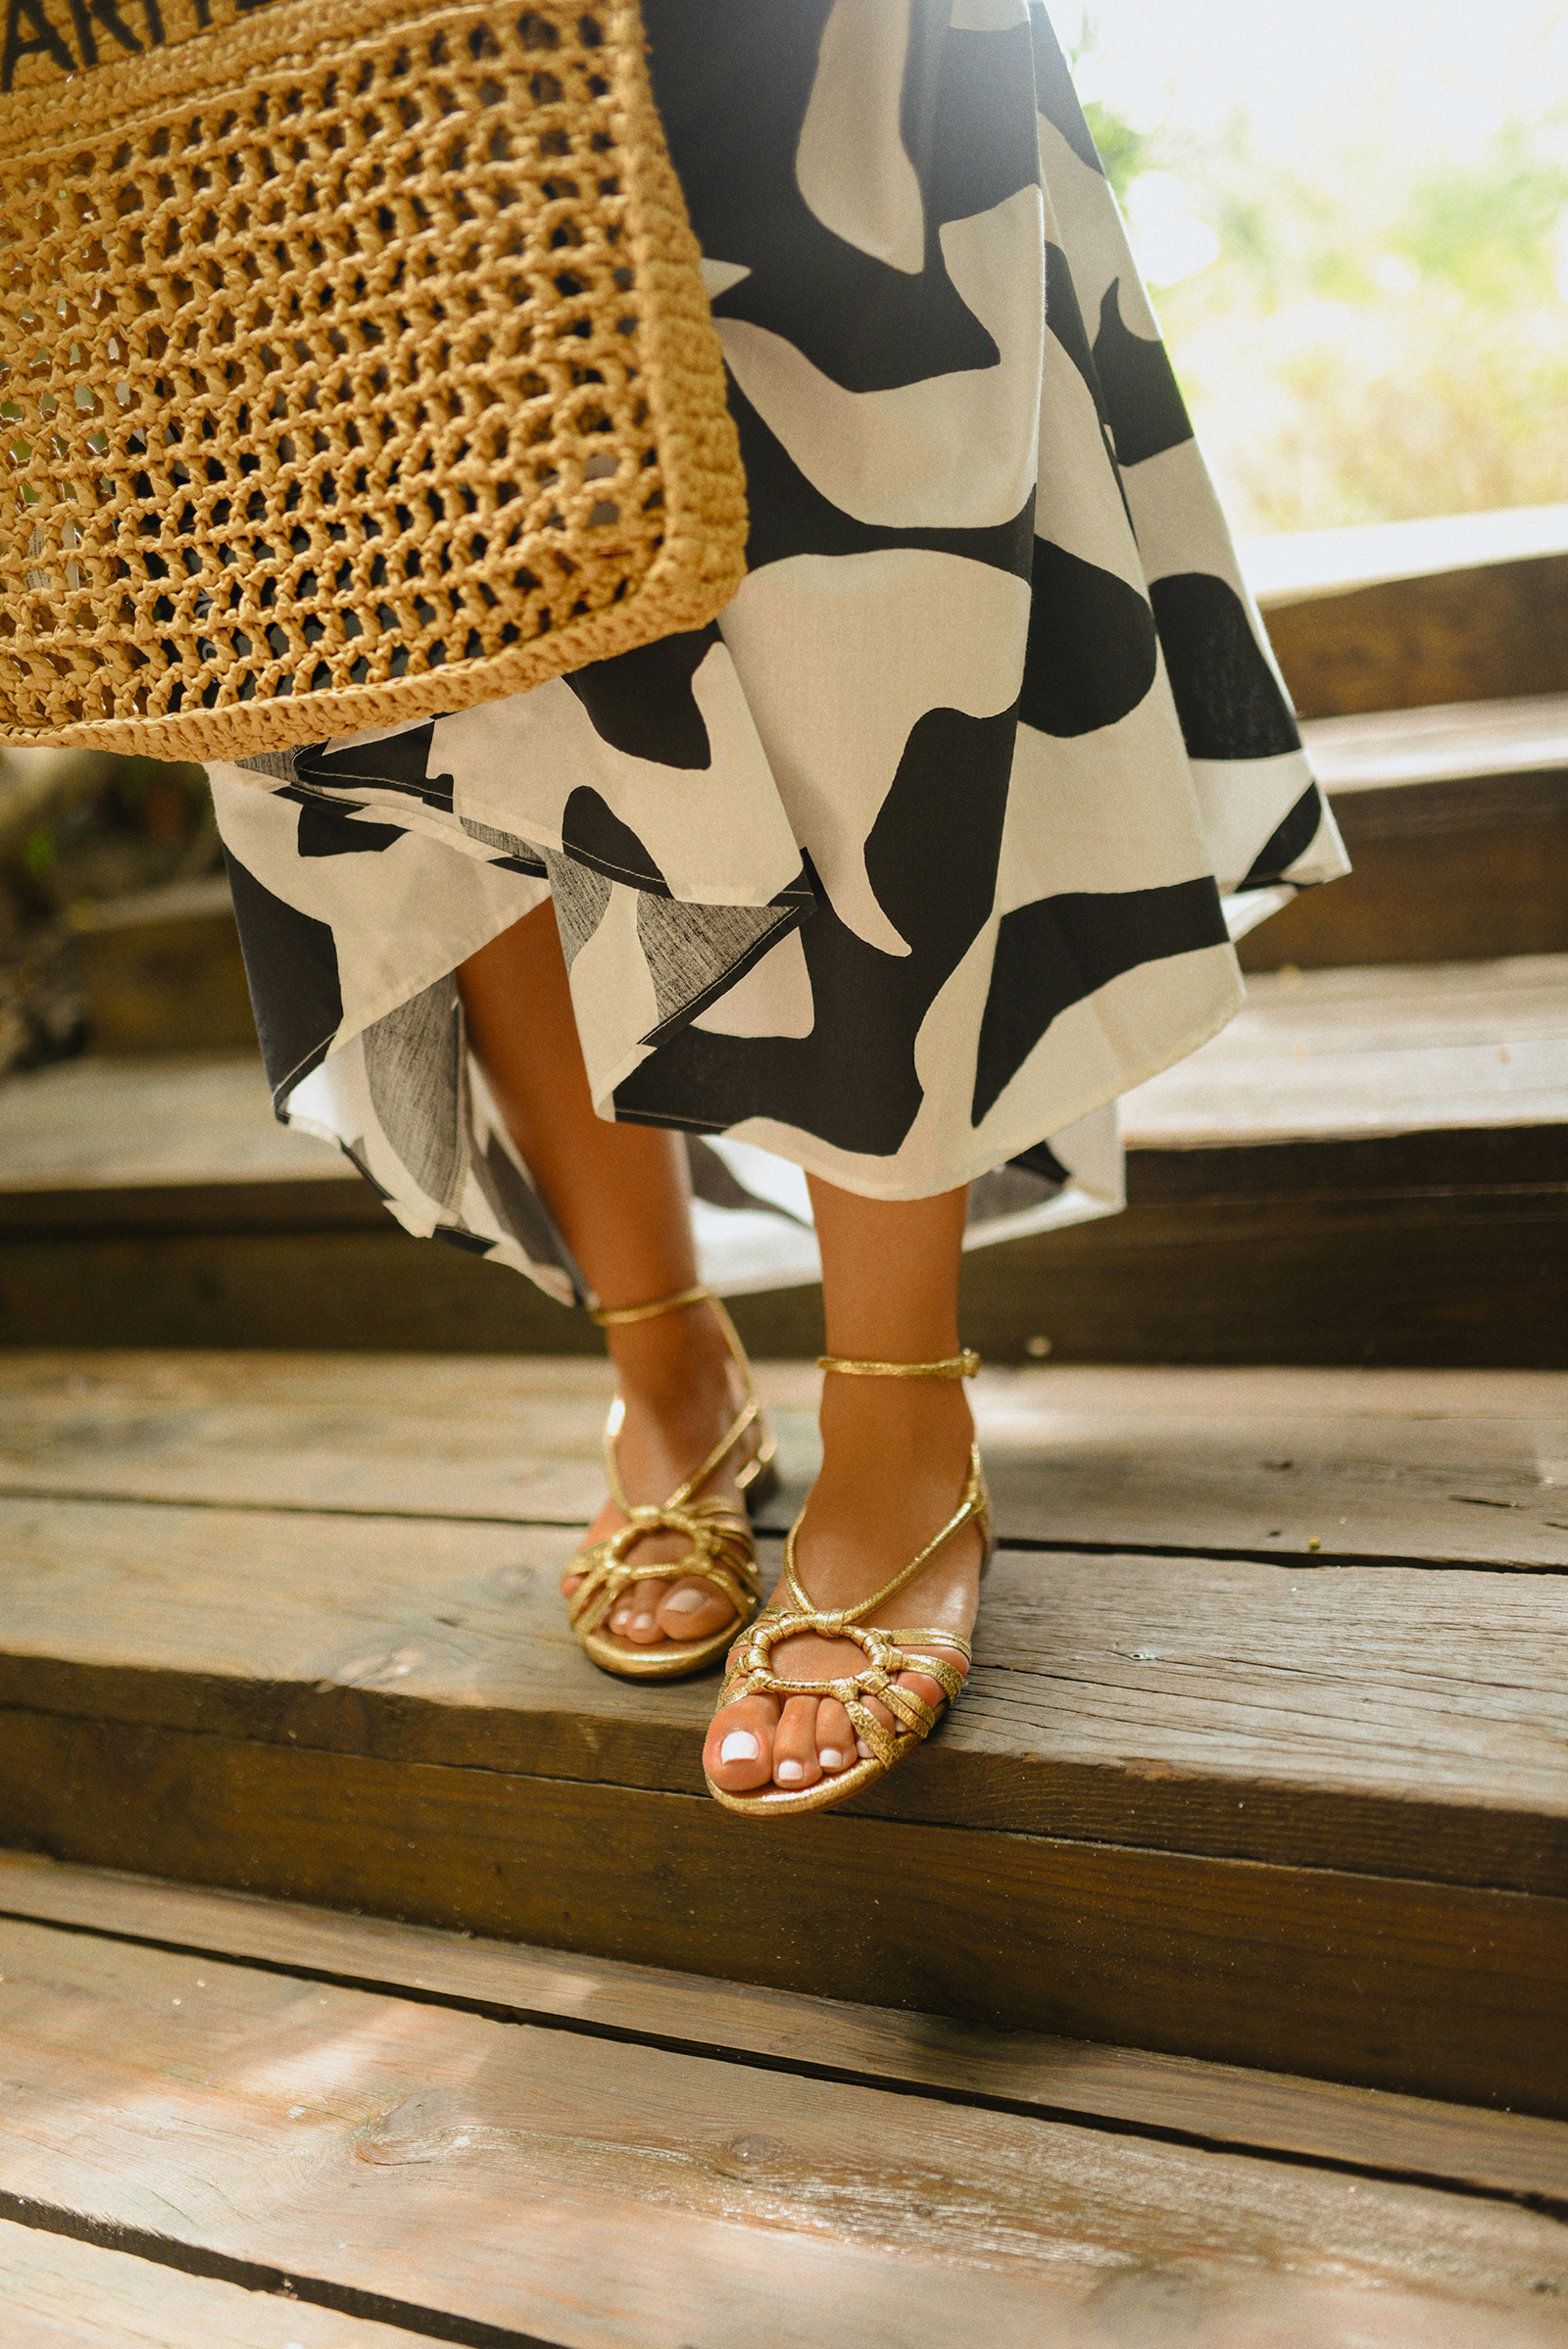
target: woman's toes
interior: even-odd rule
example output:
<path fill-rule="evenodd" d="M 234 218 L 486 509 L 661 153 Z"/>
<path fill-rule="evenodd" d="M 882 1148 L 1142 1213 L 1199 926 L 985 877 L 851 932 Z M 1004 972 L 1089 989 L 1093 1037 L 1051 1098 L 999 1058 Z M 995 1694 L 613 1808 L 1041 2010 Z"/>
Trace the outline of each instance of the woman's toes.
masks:
<path fill-rule="evenodd" d="M 800 1788 L 815 1784 L 820 1777 L 816 1721 L 818 1706 L 815 1696 L 791 1697 L 785 1702 L 773 1742 L 773 1779 L 783 1788 Z"/>
<path fill-rule="evenodd" d="M 733 1610 L 714 1590 L 711 1586 L 700 1580 L 692 1580 L 665 1587 L 665 1594 L 657 1615 L 663 1638 L 684 1642 L 705 1639 L 716 1633 L 733 1618 Z"/>
<path fill-rule="evenodd" d="M 847 1710 L 837 1699 L 828 1698 L 820 1701 L 817 1709 L 816 1732 L 817 1760 L 822 1771 L 831 1775 L 850 1767 L 857 1758 L 855 1730 Z"/>
<path fill-rule="evenodd" d="M 563 1595 L 569 1599 L 576 1591 L 583 1578 L 574 1574 L 568 1574 L 563 1578 L 561 1586 Z"/>
<path fill-rule="evenodd" d="M 710 1725 L 704 1752 L 705 1769 L 717 1785 L 732 1792 L 748 1792 L 771 1781 L 773 1768 L 772 1747 L 778 1708 L 771 1699 L 751 1696 L 724 1708 Z"/>
<path fill-rule="evenodd" d="M 611 1629 L 636 1644 L 650 1644 L 662 1639 L 659 1617 L 666 1587 L 661 1580 L 649 1579 L 630 1586 L 611 1616 Z"/>

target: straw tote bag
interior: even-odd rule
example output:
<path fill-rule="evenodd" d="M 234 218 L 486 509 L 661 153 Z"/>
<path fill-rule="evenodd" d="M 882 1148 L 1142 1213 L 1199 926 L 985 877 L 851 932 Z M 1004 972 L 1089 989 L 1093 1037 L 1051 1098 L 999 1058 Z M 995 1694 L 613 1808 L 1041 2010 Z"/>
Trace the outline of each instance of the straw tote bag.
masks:
<path fill-rule="evenodd" d="M 638 0 L 8 0 L 0 102 L 0 743 L 76 745 L 170 759 L 226 759 L 410 719 L 499 696 L 713 617 L 744 574 L 745 484 L 698 255 L 650 90 Z"/>

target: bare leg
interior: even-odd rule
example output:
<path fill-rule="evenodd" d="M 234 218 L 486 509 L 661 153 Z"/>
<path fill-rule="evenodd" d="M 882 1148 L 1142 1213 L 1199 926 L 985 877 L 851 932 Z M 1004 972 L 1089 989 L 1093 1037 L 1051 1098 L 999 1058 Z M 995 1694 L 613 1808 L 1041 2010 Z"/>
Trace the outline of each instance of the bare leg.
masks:
<path fill-rule="evenodd" d="M 680 1138 L 660 1130 L 605 1122 L 593 1110 L 553 907 L 547 903 L 464 963 L 457 974 L 469 1037 L 505 1119 L 564 1237 L 602 1300 L 609 1305 L 639 1303 L 676 1293 L 696 1282 L 686 1157 Z M 740 1403 L 733 1369 L 712 1312 L 700 1305 L 654 1321 L 615 1328 L 606 1334 L 627 1410 L 618 1452 L 626 1488 L 634 1501 L 662 1501 L 716 1444 Z M 651 1579 L 627 1590 L 606 1628 L 639 1648 L 665 1638 L 689 1642 L 720 1630 L 733 1613 L 707 1585 L 693 1578 L 672 1584 Z M 704 1488 L 740 1506 L 733 1476 L 746 1457 L 742 1449 Z M 678 1557 L 685 1545 L 678 1535 L 646 1536 L 649 1561 Z M 590 1531 L 597 1540 L 625 1521 L 609 1502 Z"/>
<path fill-rule="evenodd" d="M 950 1382 L 863 1379 L 827 1375 L 822 1400 L 823 1469 L 808 1504 L 797 1545 L 797 1571 L 808 1595 L 826 1609 L 847 1606 L 875 1590 L 917 1553 L 956 1508 L 967 1472 L 973 1423 L 961 1386 Z M 845 1356 L 902 1361 L 942 1359 L 957 1353 L 957 1277 L 967 1194 L 962 1190 L 912 1202 L 872 1201 L 812 1178 L 811 1198 L 822 1257 L 828 1351 Z M 855 1762 L 857 1737 L 847 1712 L 835 1699 L 756 1697 L 742 1699 L 714 1717 L 704 1754 L 710 1776 L 727 1790 L 747 1792 L 770 1782 L 801 1788 Z M 923 1573 L 876 1613 L 879 1626 L 947 1626 L 967 1634 L 976 1614 L 982 1539 L 967 1525 L 942 1546 Z M 866 1660 L 858 1644 L 807 1637 L 775 1647 L 772 1667 L 787 1678 L 817 1679 L 858 1672 Z M 934 1705 L 943 1693 L 929 1676 L 906 1674 L 903 1682 Z M 943 1651 L 961 1672 L 962 1653 Z M 885 1707 L 875 1708 L 888 1727 L 895 1726 Z"/>

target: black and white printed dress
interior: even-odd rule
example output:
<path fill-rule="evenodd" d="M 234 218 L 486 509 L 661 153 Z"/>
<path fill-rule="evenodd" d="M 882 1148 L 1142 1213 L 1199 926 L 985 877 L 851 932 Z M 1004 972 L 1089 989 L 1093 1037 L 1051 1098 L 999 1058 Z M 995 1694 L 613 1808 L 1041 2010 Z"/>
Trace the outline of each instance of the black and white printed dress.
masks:
<path fill-rule="evenodd" d="M 1108 187 L 1045 14 L 1026 0 L 645 0 L 657 88 L 725 349 L 751 501 L 750 574 L 717 624 L 456 715 L 211 769 L 277 1114 L 341 1144 L 408 1229 L 509 1263 L 565 1301 L 584 1289 L 466 1050 L 455 967 L 547 897 L 554 899 L 592 1092 L 600 1112 L 691 1136 L 704 1272 L 731 1292 L 816 1277 L 805 1171 L 872 1197 L 908 1199 L 973 1182 L 970 1241 L 1015 1236 L 1121 1203 L 1116 1098 L 1221 1029 L 1242 996 L 1230 932 L 1346 868 L 1178 394 Z"/>

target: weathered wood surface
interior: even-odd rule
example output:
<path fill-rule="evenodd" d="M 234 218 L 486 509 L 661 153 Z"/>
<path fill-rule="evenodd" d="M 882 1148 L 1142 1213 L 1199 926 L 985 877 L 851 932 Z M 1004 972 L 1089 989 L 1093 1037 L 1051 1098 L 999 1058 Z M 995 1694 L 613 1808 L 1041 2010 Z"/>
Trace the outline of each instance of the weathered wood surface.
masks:
<path fill-rule="evenodd" d="M 1568 1378 L 1552 1373 L 1075 1368 L 1045 1365 L 984 1371 L 971 1391 L 1001 1536 L 1007 1542 L 1366 1560 L 1384 1557 L 1499 1566 L 1568 1568 Z M 0 1352 L 0 1492 L 575 1525 L 593 1516 L 602 1498 L 601 1427 L 613 1385 L 608 1364 L 544 1357 L 91 1351 Z M 758 1379 L 780 1448 L 783 1489 L 760 1513 L 760 1526 L 781 1535 L 816 1470 L 818 1371 L 803 1363 L 760 1363 Z"/>
<path fill-rule="evenodd" d="M 334 1178 L 365 1188 L 355 1170 L 329 1145 L 276 1125 L 260 1057 L 253 1052 L 217 1055 L 188 1052 L 142 1060 L 85 1057 L 10 1078 L 0 1095 L 0 1193 L 88 1190 L 275 1180 L 295 1184 Z"/>
<path fill-rule="evenodd" d="M 418 2333 L 211 2276 L 188 2274 L 163 2260 L 129 2254 L 0 2217 L 0 2292 L 7 2349 L 416 2349 Z"/>
<path fill-rule="evenodd" d="M 730 2344 L 852 2342 L 901 2349 L 934 2329 L 1019 2345 L 1127 2343 L 1173 2300 L 1191 2340 L 1216 2339 L 1216 2319 L 1342 2343 L 1401 2342 L 1547 2342 L 1568 2278 L 1568 2234 L 1549 2217 L 1494 2201 L 1084 2129 L 1060 2122 L 947 2104 L 937 2132 L 927 2105 L 872 2088 L 525 2026 L 257 1968 L 0 1923 L 0 2022 L 10 2125 L 0 2143 L 0 2186 L 219 2256 L 564 2343 Z"/>
<path fill-rule="evenodd" d="M 1246 1008 L 1213 1042 L 1126 1097 L 1125 1130 L 1131 1149 L 1334 1138 L 1430 1128 L 1562 1122 L 1568 1060 L 1568 955 L 1543 955 L 1489 964 L 1325 972 L 1254 980 Z M 6 1084 L 0 1141 L 0 1195 L 278 1181 L 361 1180 L 326 1144 L 276 1126 L 257 1059 L 177 1055 L 144 1062 L 88 1059 L 29 1073 Z"/>
<path fill-rule="evenodd" d="M 1413 823 L 1421 822 L 1422 787 L 1444 782 L 1480 782 L 1492 789 L 1509 778 L 1568 772 L 1568 692 L 1502 702 L 1457 703 L 1424 709 L 1389 710 L 1318 720 L 1303 727 L 1303 738 L 1320 781 L 1338 803 L 1404 786 L 1404 805 L 1414 807 Z M 1500 806 L 1509 805 L 1504 791 L 1497 795 Z"/>
<path fill-rule="evenodd" d="M 74 959 L 85 1005 L 92 1049 L 102 1054 L 254 1052 L 256 1033 L 228 884 L 221 874 L 73 908 Z"/>
<path fill-rule="evenodd" d="M 473 2011 L 691 2051 L 712 2050 L 777 2067 L 993 2107 L 1111 2122 L 1251 2152 L 1271 2151 L 1568 2205 L 1568 2124 L 1019 2031 L 1004 2032 L 944 2016 L 909 2014 L 357 1916 L 0 1853 L 0 1915 L 74 1926 L 192 1955 L 237 1957 L 365 1989 L 416 1991 Z"/>
<path fill-rule="evenodd" d="M 1372 585 L 1482 571 L 1519 562 L 1568 554 L 1568 504 L 1559 503 L 1425 517 L 1389 523 L 1354 525 L 1243 538 L 1238 549 L 1249 585 L 1265 612 L 1316 597 L 1341 597 Z"/>
<path fill-rule="evenodd" d="M 701 1796 L 696 1758 L 711 1686 L 644 1688 L 594 1673 L 565 1636 L 555 1584 L 570 1531 L 443 1521 L 11 1498 L 0 1505 L 8 1579 L 0 1674 L 0 1836 L 62 1857 L 240 1886 L 799 1988 L 820 1986 L 824 1940 L 846 1995 L 1416 2092 L 1568 2114 L 1568 2047 L 1547 2027 L 1568 1975 L 1568 1817 L 1560 1667 L 1568 1595 L 1561 1576 L 1004 1552 L 987 1584 L 972 1688 L 931 1747 L 850 1813 L 754 1835 Z M 872 1871 L 894 1884 L 918 1876 L 946 1928 L 934 1935 L 927 1904 L 866 1900 Z"/>
<path fill-rule="evenodd" d="M 1311 971 L 1252 978 L 1246 1006 L 1213 1041 L 1124 1098 L 1123 1126 L 1129 1148 L 1192 1148 L 1407 1133 L 1458 1127 L 1545 1125 L 1563 1129 L 1568 1103 L 1568 955 L 1540 955 L 1490 964 Z M 1568 1131 L 1564 1130 L 1564 1179 L 1568 1181 Z"/>
<path fill-rule="evenodd" d="M 1557 552 L 1424 575 L 1387 578 L 1345 594 L 1310 594 L 1293 603 L 1271 597 L 1268 614 L 1269 634 L 1298 710 L 1306 719 L 1446 704 L 1555 695 L 1568 690 L 1568 554 Z"/>
<path fill-rule="evenodd" d="M 1434 963 L 1562 953 L 1568 945 L 1568 765 L 1553 772 L 1510 771 L 1482 781 L 1450 780 L 1362 788 L 1334 794 L 1333 805 L 1353 866 L 1350 875 L 1304 893 L 1240 941 L 1239 955 L 1248 972 L 1297 967 Z"/>
<path fill-rule="evenodd" d="M 1021 1360 L 1041 1337 L 1065 1360 L 1568 1366 L 1568 1181 L 1562 1113 L 1568 1042 L 1562 956 L 1456 970 L 1321 972 L 1260 984 L 1255 1002 L 1224 1038 L 1129 1099 L 1129 1210 L 1123 1215 L 971 1255 L 962 1276 L 966 1334 L 996 1360 Z M 0 1130 L 0 1343 L 596 1352 L 597 1333 L 525 1283 L 455 1251 L 413 1246 L 330 1150 L 271 1126 L 255 1065 L 121 1065 L 30 1076 L 6 1088 Z M 820 1298 L 808 1288 L 739 1299 L 738 1320 L 754 1352 L 811 1356 L 821 1347 Z M 201 1117 L 181 1116 L 185 1079 Z"/>
<path fill-rule="evenodd" d="M 964 1333 L 992 1361 L 1024 1361 L 1044 1336 L 1059 1360 L 1102 1363 L 1448 1365 L 1475 1368 L 1568 1368 L 1568 1187 L 1511 1179 L 1516 1131 L 1502 1130 L 1509 1145 L 1494 1178 L 1464 1189 L 1394 1186 L 1384 1165 L 1344 1170 L 1341 1145 L 1138 1153 L 1129 1164 L 1133 1202 L 1124 1214 L 967 1256 L 960 1285 Z M 0 1251 L 0 1345 L 82 1345 L 598 1354 L 599 1333 L 522 1279 L 457 1251 L 413 1241 L 349 1184 L 318 1183 L 297 1189 L 343 1203 L 355 1228 L 290 1228 L 183 1230 L 166 1211 L 154 1227 L 85 1238 L 78 1227 L 6 1238 Z M 819 1291 L 805 1287 L 735 1299 L 736 1322 L 753 1355 L 814 1356 L 823 1345 Z M 1140 1199 L 1157 1156 L 1160 1198 Z M 1454 1137 L 1430 1137 L 1434 1165 Z M 1394 1173 L 1405 1163 L 1406 1144 L 1394 1140 Z M 1300 1188 L 1278 1197 L 1282 1170 Z"/>
<path fill-rule="evenodd" d="M 1561 1576 L 1004 1551 L 988 1577 L 971 1686 L 935 1745 L 864 1803 L 891 1816 L 1058 1834 L 1568 1894 L 1568 1782 L 1562 1737 L 1568 1585 Z M 596 1672 L 570 1640 L 555 1579 L 575 1539 L 565 1531 L 357 1517 L 0 1500 L 0 1537 L 11 1570 L 0 1603 L 0 1691 L 8 1705 L 392 1758 L 698 1792 L 698 1745 L 714 1691 L 707 1680 L 660 1689 Z"/>

